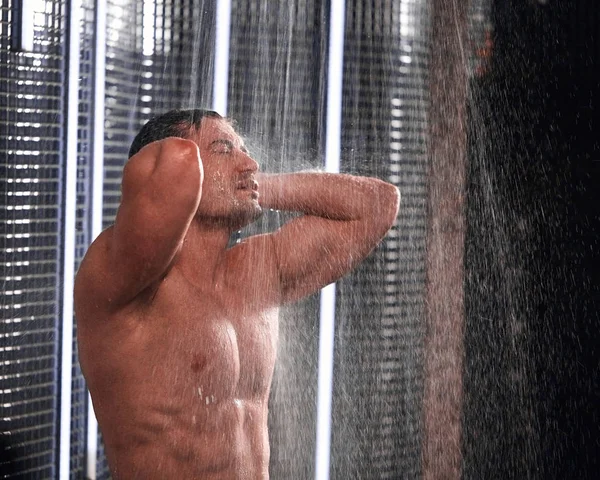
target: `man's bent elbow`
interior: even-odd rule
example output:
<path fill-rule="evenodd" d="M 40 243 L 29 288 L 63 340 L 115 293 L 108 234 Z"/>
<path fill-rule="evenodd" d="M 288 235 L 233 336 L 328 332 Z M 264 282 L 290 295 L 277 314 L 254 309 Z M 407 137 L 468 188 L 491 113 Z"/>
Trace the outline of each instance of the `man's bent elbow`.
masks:
<path fill-rule="evenodd" d="M 161 141 L 158 166 L 164 166 L 166 170 L 181 174 L 192 174 L 198 171 L 202 176 L 202 165 L 200 159 L 199 149 L 196 143 L 190 140 L 174 137 L 170 137 Z"/>
<path fill-rule="evenodd" d="M 179 193 L 184 194 L 188 194 L 195 198 L 199 197 L 203 180 L 203 170 L 198 147 L 193 141 L 185 139 L 172 137 L 162 140 L 159 162 L 155 174 L 159 175 L 162 179 L 178 186 Z"/>

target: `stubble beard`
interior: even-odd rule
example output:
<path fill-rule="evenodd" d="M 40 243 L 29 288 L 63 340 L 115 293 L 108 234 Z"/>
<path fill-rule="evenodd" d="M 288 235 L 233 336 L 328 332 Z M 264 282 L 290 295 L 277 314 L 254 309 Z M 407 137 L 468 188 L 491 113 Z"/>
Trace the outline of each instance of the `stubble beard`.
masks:
<path fill-rule="evenodd" d="M 242 204 L 237 202 L 233 210 L 232 214 L 229 218 L 225 217 L 226 221 L 230 221 L 228 224 L 233 231 L 239 230 L 258 220 L 263 214 L 262 208 L 256 203 Z"/>
<path fill-rule="evenodd" d="M 221 228 L 229 230 L 232 232 L 237 231 L 245 227 L 258 220 L 263 214 L 262 208 L 256 203 L 244 202 L 240 202 L 236 200 L 228 214 L 210 214 L 201 212 L 197 212 L 196 217 L 197 221 L 203 224 L 212 226 L 216 228 Z"/>

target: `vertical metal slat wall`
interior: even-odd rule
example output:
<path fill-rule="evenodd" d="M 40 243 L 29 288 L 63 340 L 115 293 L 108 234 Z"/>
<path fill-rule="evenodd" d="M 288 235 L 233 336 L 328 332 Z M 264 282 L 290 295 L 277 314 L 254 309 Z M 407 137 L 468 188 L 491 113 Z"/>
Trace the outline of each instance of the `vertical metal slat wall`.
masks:
<path fill-rule="evenodd" d="M 426 202 L 428 77 L 428 1 L 347 2 L 342 122 L 342 171 L 379 177 L 400 186 L 403 203 L 397 223 L 384 241 L 357 270 L 338 283 L 333 407 L 332 478 L 418 478 L 421 470 L 421 423 L 423 334 L 424 314 Z"/>
<path fill-rule="evenodd" d="M 215 2 L 204 0 L 158 0 L 155 7 L 154 40 L 154 47 L 152 55 L 152 65 L 147 69 L 152 73 L 147 87 L 152 85 L 154 90 L 150 93 L 149 106 L 153 112 L 161 113 L 173 108 L 190 108 L 199 107 L 206 108 L 211 105 L 212 95 L 213 61 L 215 37 Z"/>
<path fill-rule="evenodd" d="M 59 290 L 59 240 L 61 157 L 64 69 L 64 2 L 43 2 L 44 10 L 33 15 L 34 39 L 32 52 L 15 51 L 13 44 L 16 24 L 13 14 L 17 4 L 5 0 L 0 3 L 0 152 L 0 181 L 2 185 L 1 225 L 2 257 L 2 281 L 0 329 L 0 437 L 1 447 L 0 471 L 5 476 L 18 474 L 23 478 L 52 478 L 56 471 L 56 454 L 58 373 L 57 343 Z"/>
<path fill-rule="evenodd" d="M 141 59 L 139 54 L 141 50 L 142 40 L 141 24 L 143 3 L 131 0 L 112 0 L 107 2 L 107 7 L 105 113 L 105 140 L 103 210 L 104 229 L 112 224 L 120 201 L 120 185 L 122 168 L 127 158 L 127 154 L 131 140 L 143 120 L 140 116 L 144 101 L 140 96 Z"/>

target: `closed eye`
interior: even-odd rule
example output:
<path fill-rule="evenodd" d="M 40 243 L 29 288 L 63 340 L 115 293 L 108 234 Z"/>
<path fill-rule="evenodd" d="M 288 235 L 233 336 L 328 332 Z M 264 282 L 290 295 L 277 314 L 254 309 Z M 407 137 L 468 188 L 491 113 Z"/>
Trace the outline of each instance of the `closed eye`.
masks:
<path fill-rule="evenodd" d="M 232 142 L 228 140 L 220 139 L 211 142 L 210 146 L 213 153 L 222 154 L 227 154 L 232 152 L 234 147 Z"/>

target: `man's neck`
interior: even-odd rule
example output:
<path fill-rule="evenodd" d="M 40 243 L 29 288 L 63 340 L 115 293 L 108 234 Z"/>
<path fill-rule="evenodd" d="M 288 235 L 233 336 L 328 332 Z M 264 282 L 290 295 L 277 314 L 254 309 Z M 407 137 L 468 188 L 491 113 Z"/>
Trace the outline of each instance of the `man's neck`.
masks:
<path fill-rule="evenodd" d="M 228 246 L 230 236 L 232 232 L 229 228 L 202 223 L 195 219 L 191 224 L 185 237 L 180 255 L 179 264 L 183 271 L 193 278 L 202 278 L 213 283 L 218 282 L 219 278 L 224 272 L 219 268 L 223 263 Z"/>

